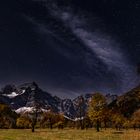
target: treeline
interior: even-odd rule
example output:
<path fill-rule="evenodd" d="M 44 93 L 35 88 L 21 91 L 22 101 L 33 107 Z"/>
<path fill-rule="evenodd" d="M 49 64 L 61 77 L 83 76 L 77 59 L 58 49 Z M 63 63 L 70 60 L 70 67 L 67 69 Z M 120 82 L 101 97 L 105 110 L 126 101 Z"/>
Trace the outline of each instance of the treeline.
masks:
<path fill-rule="evenodd" d="M 127 115 L 128 110 L 125 111 L 124 106 L 117 105 L 115 104 L 109 104 L 107 103 L 107 99 L 102 94 L 98 93 L 97 93 L 93 95 L 93 97 L 89 100 L 88 104 L 88 108 L 85 116 L 82 116 L 84 109 L 81 107 L 83 99 L 79 104 L 80 112 L 79 111 L 79 116 L 77 119 L 73 120 L 68 118 L 69 117 L 64 117 L 64 114 L 59 113 L 59 114 L 52 111 L 51 110 L 47 112 L 43 111 L 42 111 L 41 107 L 37 104 L 36 103 L 32 112 L 27 112 L 23 114 L 17 114 L 13 111 L 7 105 L 1 104 L 0 105 L 0 128 L 7 128 L 28 129 L 32 129 L 33 133 L 35 128 L 48 128 L 52 129 L 55 128 L 62 129 L 66 127 L 73 128 L 81 129 L 96 128 L 97 131 L 100 131 L 100 129 L 114 128 L 118 130 L 125 129 L 133 128 L 136 129 L 140 129 L 140 111 L 139 109 L 134 112 L 130 115 L 131 114 Z M 123 107 L 123 113 L 122 111 L 122 107 Z"/>

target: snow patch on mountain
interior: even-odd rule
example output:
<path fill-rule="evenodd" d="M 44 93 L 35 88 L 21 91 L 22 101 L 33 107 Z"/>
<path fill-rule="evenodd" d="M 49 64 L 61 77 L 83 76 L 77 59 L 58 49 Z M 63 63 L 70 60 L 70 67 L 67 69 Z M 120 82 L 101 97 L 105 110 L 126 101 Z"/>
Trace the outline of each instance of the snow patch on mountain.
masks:
<path fill-rule="evenodd" d="M 0 98 L 0 102 L 4 103 L 10 106 L 12 110 L 19 114 L 29 113 L 29 114 L 37 111 L 42 112 L 47 112 L 51 111 L 55 113 L 60 113 L 64 114 L 64 117 L 70 120 L 75 121 L 82 120 L 86 113 L 88 107 L 88 103 L 91 98 L 94 94 L 87 94 L 79 96 L 76 98 L 72 100 L 73 99 L 62 99 L 56 96 L 52 96 L 51 94 L 44 91 L 40 89 L 36 83 L 30 83 L 32 84 L 28 84 L 16 87 L 15 91 L 17 91 L 18 92 L 13 92 L 10 94 L 1 94 Z M 106 96 L 107 102 L 110 103 L 117 98 L 117 96 L 109 94 L 107 95 Z"/>
<path fill-rule="evenodd" d="M 31 112 L 33 109 L 33 107 L 22 107 L 16 110 L 14 111 L 19 114 L 22 113 Z"/>
<path fill-rule="evenodd" d="M 14 111 L 17 113 L 18 114 L 30 113 L 35 112 L 35 108 L 33 107 L 22 107 Z M 49 112 L 51 110 L 47 110 L 42 108 L 38 111 L 41 112 Z"/>
<path fill-rule="evenodd" d="M 13 98 L 19 95 L 20 94 L 15 93 L 17 92 L 13 92 L 10 94 L 2 94 L 5 96 L 11 98 Z"/>

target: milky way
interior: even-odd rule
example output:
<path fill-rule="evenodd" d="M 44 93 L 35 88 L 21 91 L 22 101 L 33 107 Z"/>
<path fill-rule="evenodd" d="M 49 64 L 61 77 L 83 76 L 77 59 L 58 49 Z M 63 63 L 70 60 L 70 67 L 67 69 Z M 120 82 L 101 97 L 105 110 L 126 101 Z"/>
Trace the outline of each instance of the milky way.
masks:
<path fill-rule="evenodd" d="M 25 8 L 19 12 L 14 24 L 20 26 L 18 27 L 20 37 L 17 32 L 15 36 L 16 40 L 11 43 L 8 43 L 7 50 L 9 50 L 10 62 L 9 59 L 4 61 L 13 63 L 13 66 L 3 66 L 10 68 L 11 72 L 8 80 L 5 79 L 6 82 L 1 82 L 2 84 L 8 82 L 13 82 L 17 84 L 20 82 L 25 81 L 29 82 L 33 80 L 38 82 L 42 88 L 50 92 L 59 96 L 72 97 L 89 92 L 95 92 L 97 91 L 105 93 L 120 94 L 125 92 L 139 84 L 139 77 L 136 71 L 136 67 L 139 62 L 138 52 L 139 52 L 137 40 L 130 42 L 125 40 L 129 31 L 125 31 L 123 37 L 120 33 L 124 30 L 120 29 L 122 25 L 118 23 L 118 25 L 113 23 L 113 18 L 99 15 L 101 10 L 95 8 L 96 12 L 90 10 L 84 9 L 82 3 L 79 7 L 71 2 L 67 4 L 62 0 L 60 2 L 56 0 L 32 0 L 24 4 L 20 2 L 18 3 Z M 9 73 L 8 70 L 0 73 Z M 10 23 L 10 30 L 13 28 Z M 9 31 L 10 36 L 13 32 Z M 11 44 L 14 46 L 11 50 Z M 106 4 L 101 3 L 105 7 Z M 91 8 L 89 3 L 89 7 Z"/>
<path fill-rule="evenodd" d="M 71 78 L 73 83 L 77 82 L 82 81 L 82 84 L 86 83 L 88 78 L 90 79 L 89 81 L 93 83 L 93 86 L 89 85 L 92 87 L 86 87 L 88 88 L 95 89 L 99 91 L 108 92 L 124 92 L 131 88 L 132 87 L 137 84 L 137 79 L 138 81 L 137 75 L 135 71 L 135 67 L 133 67 L 129 60 L 126 56 L 125 52 L 126 51 L 121 48 L 122 46 L 120 42 L 117 42 L 120 40 L 116 40 L 112 36 L 98 27 L 98 25 L 103 24 L 103 22 L 99 17 L 93 16 L 94 17 L 89 16 L 87 12 L 78 11 L 77 13 L 74 13 L 74 9 L 70 6 L 66 7 L 58 6 L 55 2 L 50 4 L 47 0 L 45 4 L 47 6 L 46 7 L 49 11 L 51 16 L 61 21 L 64 27 L 63 31 L 66 28 L 70 29 L 71 33 L 76 39 L 77 40 L 82 43 L 83 46 L 88 48 L 88 51 L 80 49 L 85 53 L 81 54 L 80 50 L 78 55 L 82 54 L 85 59 L 83 65 L 87 65 L 87 71 L 90 71 L 90 76 L 85 78 L 84 75 L 77 76 L 73 76 L 72 72 L 70 76 Z M 67 45 L 72 45 L 73 49 L 77 49 L 77 47 L 80 47 L 75 43 L 71 44 L 67 44 L 67 43 L 69 39 L 65 40 L 58 34 L 54 33 L 49 29 L 47 25 L 43 24 L 35 23 L 35 21 L 31 21 L 33 22 L 37 25 L 40 30 L 43 26 L 43 28 L 40 34 L 46 32 L 46 34 L 50 33 L 52 37 L 53 36 L 65 44 L 66 44 L 65 49 L 59 47 L 58 48 L 56 44 L 54 44 L 55 49 L 60 52 L 65 56 L 63 57 L 69 57 L 73 62 L 73 58 L 75 54 L 68 54 L 71 53 L 67 51 Z M 101 70 L 99 65 L 101 65 L 102 64 L 105 70 Z M 91 23 L 92 20 L 92 26 L 87 23 Z M 106 81 L 108 82 L 106 85 Z M 90 78 L 92 77 L 93 79 Z M 117 91 L 112 91 L 115 90 Z"/>

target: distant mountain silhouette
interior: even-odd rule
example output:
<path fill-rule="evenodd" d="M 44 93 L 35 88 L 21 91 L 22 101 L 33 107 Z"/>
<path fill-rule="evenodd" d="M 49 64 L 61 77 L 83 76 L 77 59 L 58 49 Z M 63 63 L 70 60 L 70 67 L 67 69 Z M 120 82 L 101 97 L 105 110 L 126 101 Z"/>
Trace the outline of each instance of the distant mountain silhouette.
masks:
<path fill-rule="evenodd" d="M 21 113 L 30 112 L 36 103 L 41 107 L 42 111 L 48 111 L 50 110 L 57 113 L 62 113 L 67 117 L 73 119 L 84 116 L 86 113 L 89 101 L 94 94 L 86 94 L 78 97 L 72 100 L 73 99 L 62 99 L 56 96 L 52 96 L 50 93 L 46 92 L 39 88 L 39 86 L 34 82 L 32 83 L 26 83 L 16 87 L 11 85 L 12 86 L 10 87 L 14 87 L 14 91 L 9 88 L 10 86 L 6 86 L 4 87 L 8 89 L 2 89 L 4 90 L 0 92 L 0 103 L 2 103 L 6 104 L 10 106 L 12 110 L 16 111 L 17 113 Z M 132 115 L 136 110 L 140 108 L 140 84 L 139 86 L 120 96 L 108 94 L 105 96 L 107 100 L 107 102 L 110 107 L 121 111 L 124 116 L 128 117 Z M 12 91 L 11 93 L 9 92 Z"/>

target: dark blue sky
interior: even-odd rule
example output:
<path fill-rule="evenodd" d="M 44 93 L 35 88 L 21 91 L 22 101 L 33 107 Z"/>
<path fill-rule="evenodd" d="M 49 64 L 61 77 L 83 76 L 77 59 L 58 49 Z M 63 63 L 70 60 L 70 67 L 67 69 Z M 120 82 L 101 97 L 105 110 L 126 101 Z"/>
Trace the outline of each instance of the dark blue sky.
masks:
<path fill-rule="evenodd" d="M 140 17 L 139 13 L 140 7 L 140 2 L 137 0 L 134 1 L 130 0 L 109 0 L 93 0 L 95 1 L 87 0 L 27 0 L 7 0 L 1 1 L 0 8 L 0 81 L 1 87 L 6 84 L 12 83 L 13 84 L 18 84 L 35 81 L 44 89 L 59 96 L 72 97 L 89 92 L 100 91 L 104 93 L 122 93 L 130 89 L 139 83 L 139 77 L 136 70 L 140 59 L 139 55 L 140 53 Z"/>

